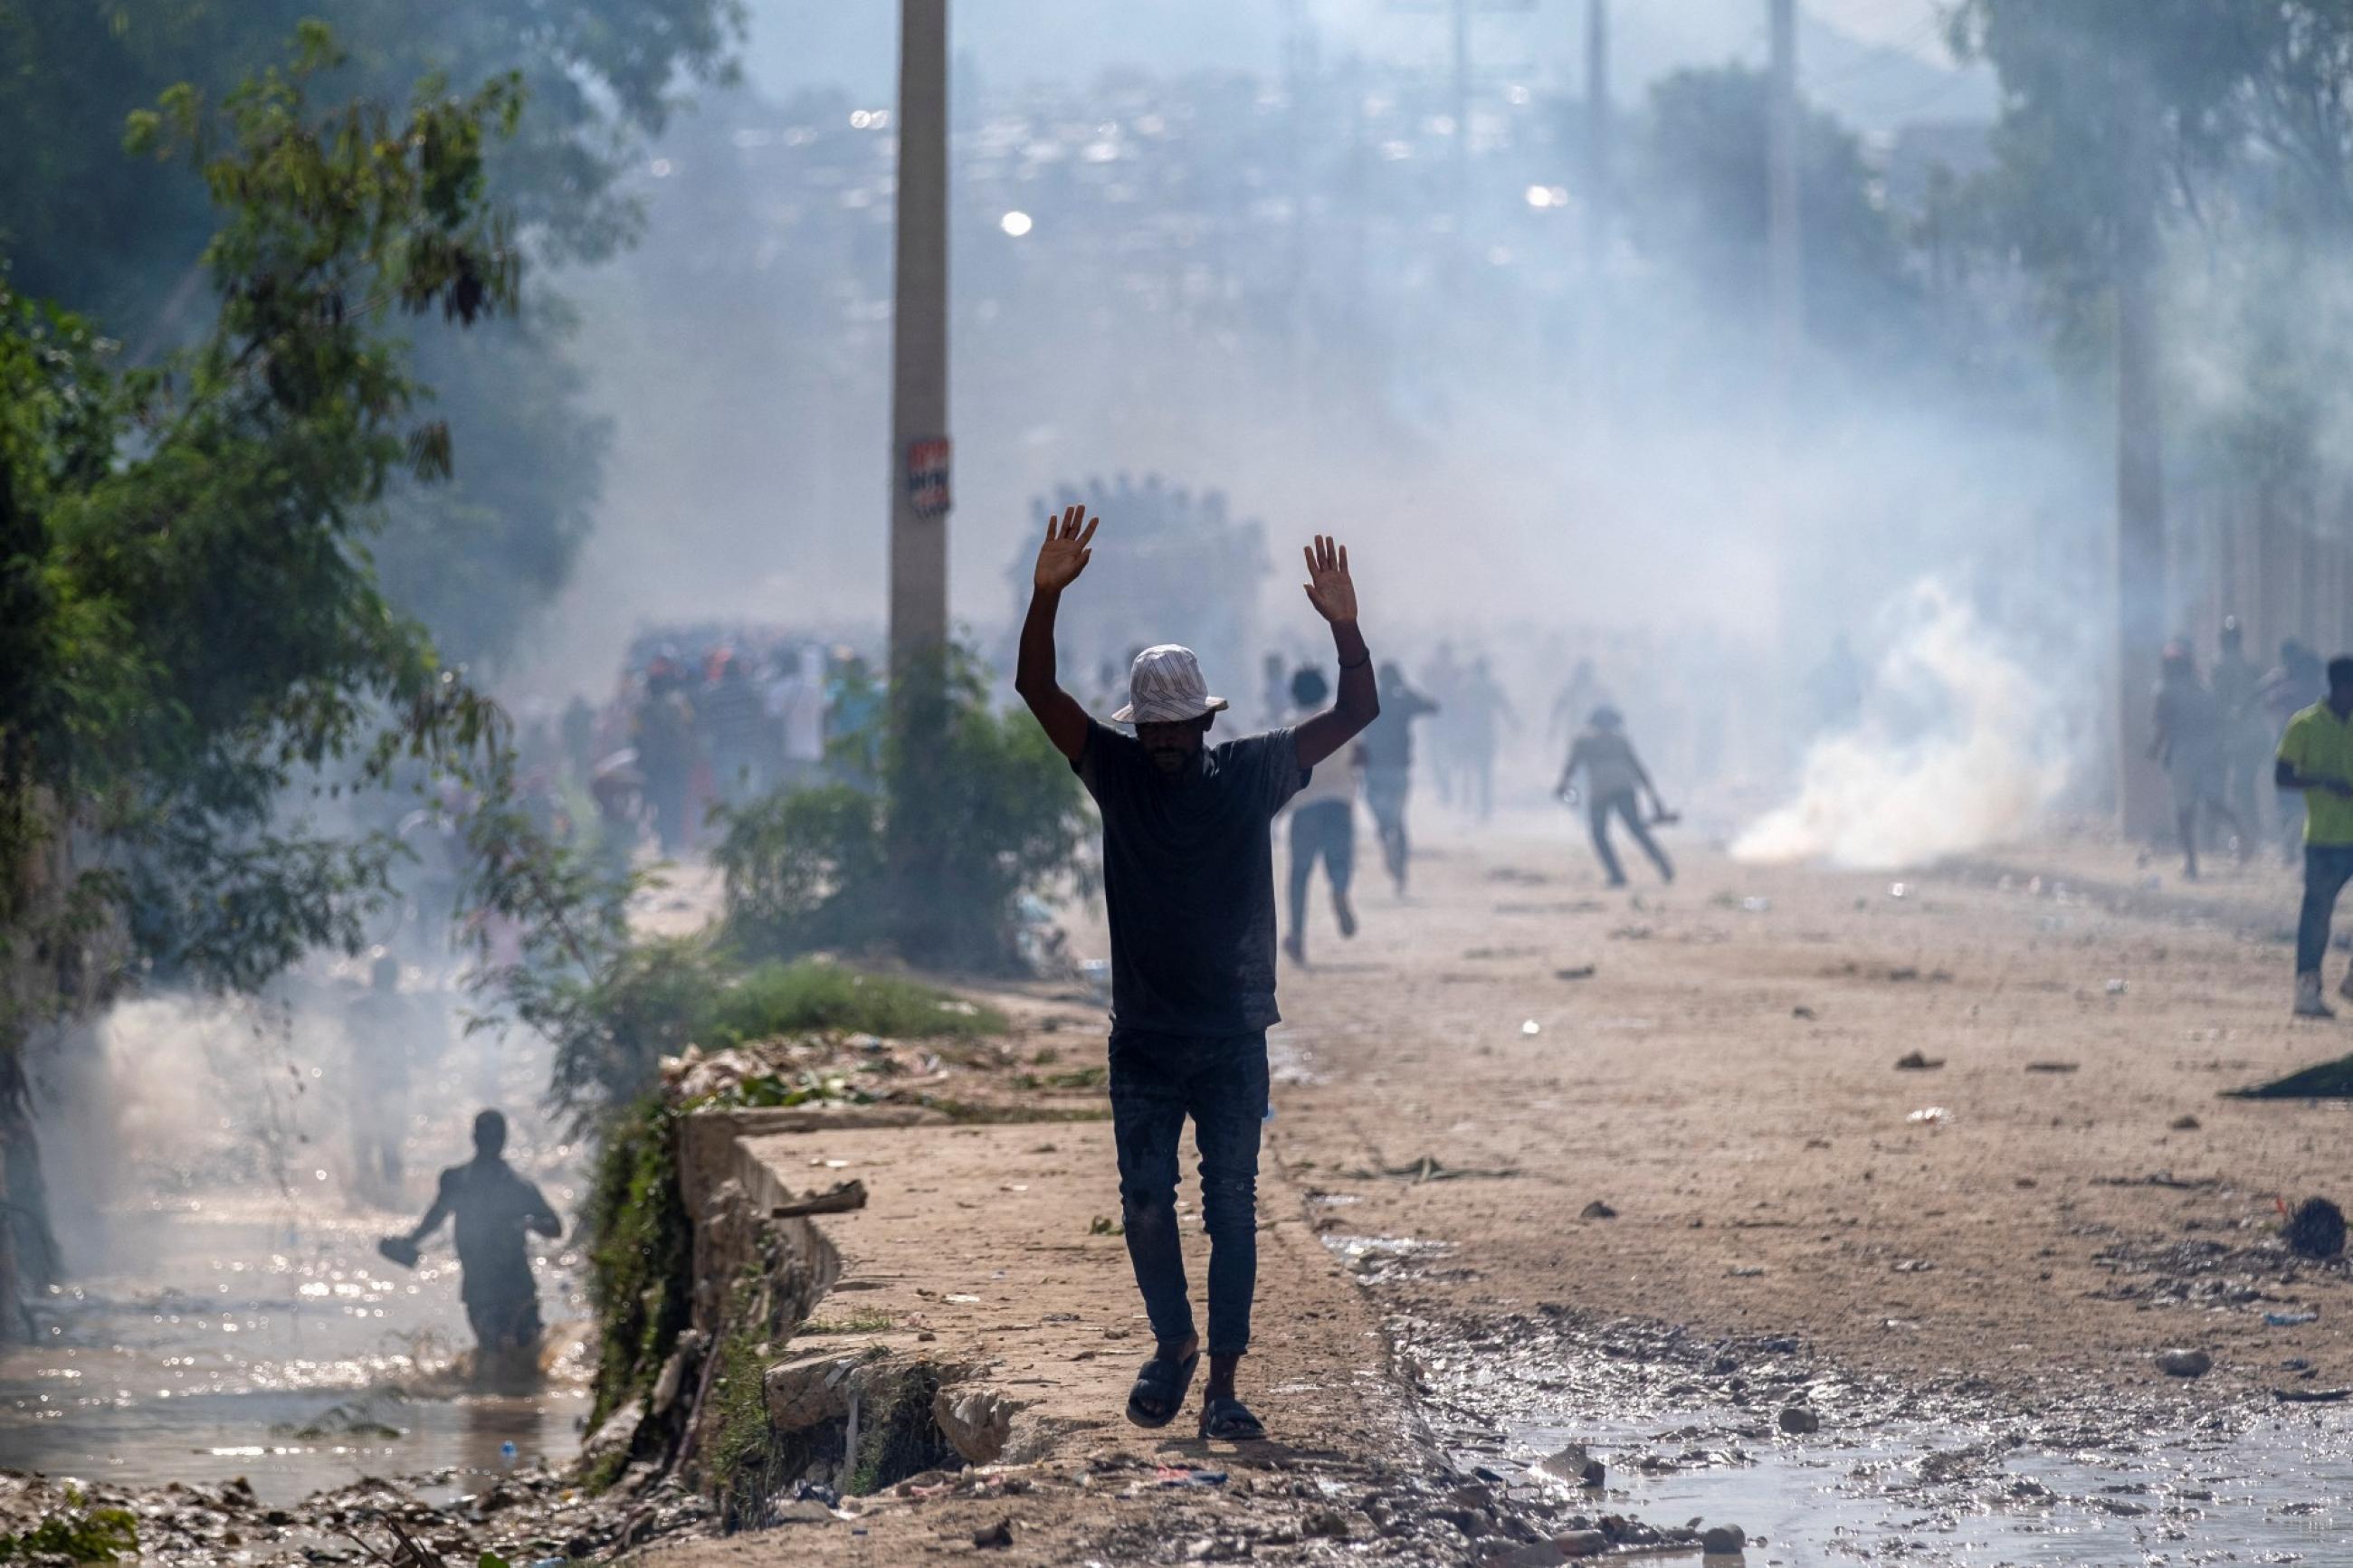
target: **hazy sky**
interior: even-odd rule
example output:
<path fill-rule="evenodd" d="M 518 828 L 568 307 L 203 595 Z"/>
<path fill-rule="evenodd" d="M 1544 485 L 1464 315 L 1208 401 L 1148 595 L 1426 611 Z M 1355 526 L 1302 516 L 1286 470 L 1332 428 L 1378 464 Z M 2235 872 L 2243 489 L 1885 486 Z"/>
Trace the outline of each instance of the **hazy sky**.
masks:
<path fill-rule="evenodd" d="M 955 46 L 989 79 L 1081 79 L 1108 65 L 1134 65 L 1159 71 L 1211 67 L 1271 68 L 1288 6 L 1269 0 L 951 0 Z M 1953 74 L 1933 0 L 1810 0 L 1801 7 L 1800 58 L 1813 96 L 1867 131 L 1883 131 L 1912 118 L 1982 117 L 1990 110 L 1991 86 L 1982 70 Z M 881 99 L 892 90 L 897 6 L 885 0 L 842 5 L 825 0 L 753 0 L 747 68 L 754 84 L 770 91 L 836 83 Z M 1766 45 L 1766 0 L 1620 0 L 1612 11 L 1617 93 L 1631 100 L 1657 75 L 1685 66 L 1761 59 Z M 1486 68 L 1528 80 L 1556 80 L 1581 75 L 1585 0 L 1488 0 L 1474 30 L 1473 54 Z M 1327 54 L 1356 47 L 1379 58 L 1437 59 L 1449 47 L 1442 0 L 1300 0 Z"/>

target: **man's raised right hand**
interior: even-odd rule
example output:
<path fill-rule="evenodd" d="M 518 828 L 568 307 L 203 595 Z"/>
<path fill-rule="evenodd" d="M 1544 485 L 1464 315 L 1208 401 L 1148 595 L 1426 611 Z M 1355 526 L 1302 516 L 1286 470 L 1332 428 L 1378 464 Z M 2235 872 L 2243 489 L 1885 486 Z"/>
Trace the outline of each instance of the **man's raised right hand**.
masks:
<path fill-rule="evenodd" d="M 1078 578 L 1092 557 L 1090 543 L 1101 519 L 1087 519 L 1082 505 L 1068 506 L 1058 520 L 1050 515 L 1046 538 L 1041 545 L 1034 571 L 1033 584 L 1036 590 L 1059 593 Z"/>

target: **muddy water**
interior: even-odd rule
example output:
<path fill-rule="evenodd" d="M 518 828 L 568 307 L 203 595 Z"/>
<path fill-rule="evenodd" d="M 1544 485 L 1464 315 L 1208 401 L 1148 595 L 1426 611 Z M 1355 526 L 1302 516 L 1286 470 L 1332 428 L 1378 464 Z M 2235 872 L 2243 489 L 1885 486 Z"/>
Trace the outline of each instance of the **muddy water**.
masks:
<path fill-rule="evenodd" d="M 1589 1511 L 1630 1514 L 1657 1525 L 1738 1523 L 1753 1539 L 1747 1559 L 1790 1567 L 1882 1560 L 1965 1568 L 2073 1568 L 2091 1563 L 2353 1563 L 2353 1411 L 2313 1405 L 2263 1420 L 2232 1436 L 2182 1430 L 2152 1434 L 2138 1454 L 2072 1453 L 2028 1446 L 1989 1454 L 1984 1427 L 1893 1422 L 1860 1433 L 1788 1439 L 1725 1423 L 1722 1413 L 1691 1412 L 1635 1423 L 1564 1418 L 1514 1425 L 1499 1442 L 1458 1449 L 1460 1461 L 1510 1471 L 1572 1441 L 1585 1444 L 1611 1468 L 1607 1498 L 1583 1493 Z"/>
<path fill-rule="evenodd" d="M 375 1237 L 407 1223 L 396 1215 L 304 1212 L 284 1202 L 180 1198 L 114 1214 L 100 1258 L 33 1314 L 39 1342 L 0 1357 L 0 1466 L 128 1485 L 216 1481 L 245 1475 L 266 1502 L 282 1502 L 369 1474 L 488 1473 L 535 1459 L 562 1460 L 576 1450 L 586 1402 L 576 1355 L 555 1357 L 549 1389 L 533 1398 L 482 1396 L 465 1390 L 453 1362 L 470 1343 L 445 1229 L 415 1272 L 387 1263 L 375 1254 Z M 543 1313 L 554 1324 L 583 1319 L 573 1253 L 538 1258 Z"/>

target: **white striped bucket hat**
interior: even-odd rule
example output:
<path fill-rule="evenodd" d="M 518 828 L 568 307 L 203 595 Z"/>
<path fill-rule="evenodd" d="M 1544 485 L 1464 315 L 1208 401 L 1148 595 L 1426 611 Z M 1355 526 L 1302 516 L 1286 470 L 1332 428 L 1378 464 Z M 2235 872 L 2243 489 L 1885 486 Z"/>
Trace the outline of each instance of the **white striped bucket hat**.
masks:
<path fill-rule="evenodd" d="M 1160 645 L 1145 649 L 1133 662 L 1130 679 L 1130 703 L 1113 715 L 1113 721 L 1126 723 L 1185 722 L 1229 708 L 1225 699 L 1209 695 L 1195 652 L 1180 645 Z"/>

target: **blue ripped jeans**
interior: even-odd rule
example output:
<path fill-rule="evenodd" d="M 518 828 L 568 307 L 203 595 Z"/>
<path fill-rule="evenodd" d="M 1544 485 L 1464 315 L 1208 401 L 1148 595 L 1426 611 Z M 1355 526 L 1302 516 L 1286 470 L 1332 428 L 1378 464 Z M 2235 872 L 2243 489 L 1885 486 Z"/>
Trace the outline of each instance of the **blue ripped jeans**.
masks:
<path fill-rule="evenodd" d="M 1187 1116 L 1193 1120 L 1199 1168 L 1203 1222 L 1209 1237 L 1208 1352 L 1214 1356 L 1247 1351 L 1256 1270 L 1255 1184 L 1261 1123 L 1268 1105 L 1269 1074 L 1264 1032 L 1206 1038 L 1122 1030 L 1109 1040 L 1109 1082 L 1126 1245 L 1155 1336 L 1161 1343 L 1180 1343 L 1195 1332 L 1175 1205 L 1181 1132 Z"/>

